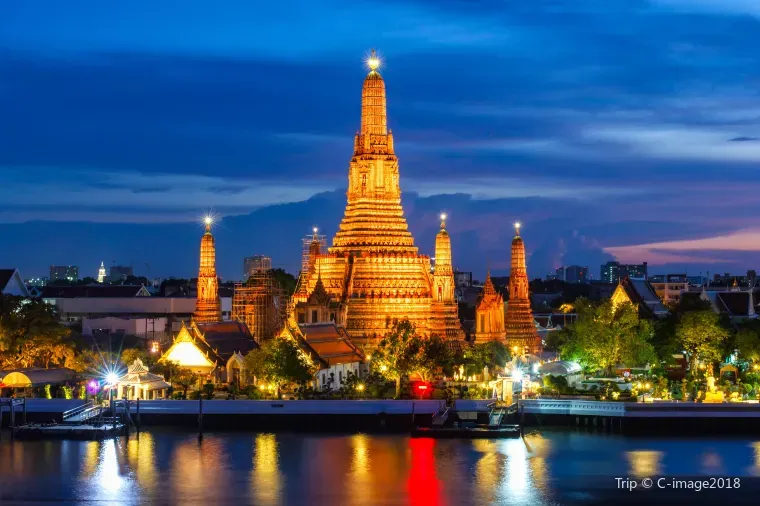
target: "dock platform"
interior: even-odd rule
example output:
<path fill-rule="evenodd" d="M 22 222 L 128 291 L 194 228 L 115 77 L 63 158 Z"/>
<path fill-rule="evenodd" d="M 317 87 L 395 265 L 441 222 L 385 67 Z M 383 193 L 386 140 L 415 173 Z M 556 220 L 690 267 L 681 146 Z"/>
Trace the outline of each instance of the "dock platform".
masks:
<path fill-rule="evenodd" d="M 31 424 L 19 426 L 14 429 L 16 438 L 30 440 L 55 439 L 84 440 L 101 440 L 117 436 L 124 433 L 124 425 L 120 423 L 114 424 L 102 424 L 98 425 L 76 424 Z"/>
<path fill-rule="evenodd" d="M 417 428 L 412 431 L 411 437 L 416 438 L 457 439 L 495 439 L 518 438 L 521 436 L 520 425 L 503 425 L 499 427 L 456 427 L 424 428 Z"/>

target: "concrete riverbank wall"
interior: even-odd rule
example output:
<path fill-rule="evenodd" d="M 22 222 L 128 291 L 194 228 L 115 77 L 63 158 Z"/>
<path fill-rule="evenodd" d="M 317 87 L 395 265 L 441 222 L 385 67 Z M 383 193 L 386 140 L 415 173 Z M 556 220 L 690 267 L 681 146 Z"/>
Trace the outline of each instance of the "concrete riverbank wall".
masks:
<path fill-rule="evenodd" d="M 664 402 L 644 403 L 552 399 L 522 400 L 518 404 L 524 425 L 529 427 L 560 426 L 572 426 L 630 434 L 651 434 L 754 433 L 760 434 L 760 404 L 738 403 L 719 403 Z"/>
<path fill-rule="evenodd" d="M 201 402 L 185 400 L 154 400 L 139 402 L 139 424 L 147 426 L 155 425 L 197 427 L 201 410 L 203 430 L 225 429 L 230 430 L 292 430 L 315 431 L 408 431 L 415 425 L 429 425 L 435 412 L 444 405 L 444 401 L 432 400 L 357 400 L 301 401 L 205 400 Z M 61 422 L 64 412 L 82 405 L 84 400 L 28 399 L 27 404 L 27 421 L 32 422 Z M 130 413 L 134 421 L 138 420 L 138 410 L 136 402 L 130 402 Z M 10 418 L 6 410 L 3 426 L 7 426 Z M 20 408 L 17 408 L 16 421 L 20 420 Z"/>

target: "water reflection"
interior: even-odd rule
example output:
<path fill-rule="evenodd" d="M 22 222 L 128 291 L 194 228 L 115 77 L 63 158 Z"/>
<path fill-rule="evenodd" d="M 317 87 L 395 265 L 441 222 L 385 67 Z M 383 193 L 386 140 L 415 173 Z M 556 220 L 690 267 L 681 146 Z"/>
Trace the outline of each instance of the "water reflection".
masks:
<path fill-rule="evenodd" d="M 640 477 L 654 475 L 692 475 L 696 472 L 732 471 L 729 475 L 760 475 L 760 441 L 710 438 L 678 441 L 579 434 L 545 432 L 522 440 L 447 440 L 411 439 L 405 435 L 365 435 L 325 436 L 282 434 L 209 434 L 200 445 L 194 435 L 167 430 L 141 433 L 140 437 L 99 442 L 0 441 L 0 504 L 96 502 L 106 504 L 320 504 L 356 506 L 367 504 L 453 505 L 464 504 L 560 504 L 568 493 L 593 493 L 601 471 L 605 478 L 612 472 Z"/>
<path fill-rule="evenodd" d="M 661 462 L 663 457 L 663 453 L 659 451 L 645 450 L 635 450 L 626 452 L 626 456 L 628 460 L 630 468 L 630 474 L 637 478 L 641 478 L 662 475 Z"/>
<path fill-rule="evenodd" d="M 279 468 L 278 442 L 274 434 L 261 434 L 255 437 L 253 461 L 253 468 L 251 478 L 251 490 L 255 504 L 267 506 L 283 504 L 282 493 L 284 482 L 284 478 Z"/>
<path fill-rule="evenodd" d="M 362 505 L 371 504 L 374 490 L 374 483 L 372 470 L 369 443 L 369 437 L 364 434 L 358 434 L 351 437 L 350 442 L 352 449 L 348 481 L 351 504 Z"/>
<path fill-rule="evenodd" d="M 442 501 L 441 484 L 437 476 L 434 451 L 436 444 L 436 439 L 409 439 L 409 445 L 411 456 L 408 483 L 409 502 L 412 506 L 419 505 L 432 506 L 446 504 Z"/>
<path fill-rule="evenodd" d="M 760 442 L 754 442 L 750 445 L 753 449 L 753 453 L 754 459 L 753 466 L 750 467 L 750 474 L 754 476 L 760 476 Z"/>
<path fill-rule="evenodd" d="M 126 448 L 127 460 L 134 473 L 138 485 L 146 492 L 151 494 L 156 491 L 158 471 L 156 467 L 155 446 L 155 442 L 153 436 L 149 433 L 143 433 L 138 437 L 129 439 L 126 443 Z"/>
<path fill-rule="evenodd" d="M 85 454 L 85 464 L 82 468 L 82 485 L 78 495 L 81 500 L 87 500 L 95 497 L 102 501 L 117 501 L 123 503 L 137 502 L 133 491 L 130 486 L 131 479 L 129 466 L 121 459 L 117 440 L 112 439 L 100 442 L 88 442 Z"/>
<path fill-rule="evenodd" d="M 229 465 L 225 448 L 225 439 L 207 437 L 201 444 L 193 436 L 184 438 L 181 442 L 177 442 L 171 459 L 170 492 L 174 497 L 196 502 L 213 501 L 230 493 L 229 483 L 230 475 L 228 471 Z"/>

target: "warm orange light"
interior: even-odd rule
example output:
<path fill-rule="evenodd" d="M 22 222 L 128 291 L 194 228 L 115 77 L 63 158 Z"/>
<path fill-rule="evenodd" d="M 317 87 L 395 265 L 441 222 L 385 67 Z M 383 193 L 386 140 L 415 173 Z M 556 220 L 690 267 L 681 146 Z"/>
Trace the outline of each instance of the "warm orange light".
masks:
<path fill-rule="evenodd" d="M 377 70 L 381 64 L 381 60 L 380 59 L 377 55 L 374 49 L 373 49 L 369 57 L 366 61 L 367 66 L 373 71 Z"/>

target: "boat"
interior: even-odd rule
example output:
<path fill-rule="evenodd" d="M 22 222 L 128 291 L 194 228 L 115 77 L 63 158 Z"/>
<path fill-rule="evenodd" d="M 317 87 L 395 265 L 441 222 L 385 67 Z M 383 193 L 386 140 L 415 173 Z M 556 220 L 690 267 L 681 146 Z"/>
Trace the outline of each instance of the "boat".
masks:
<path fill-rule="evenodd" d="M 517 422 L 517 404 L 506 406 L 492 402 L 483 409 L 472 408 L 458 409 L 455 402 L 454 406 L 442 408 L 434 415 L 430 427 L 416 427 L 411 431 L 411 436 L 417 438 L 433 438 L 448 439 L 452 438 L 471 439 L 484 439 L 517 438 L 521 437 L 521 426 Z"/>

